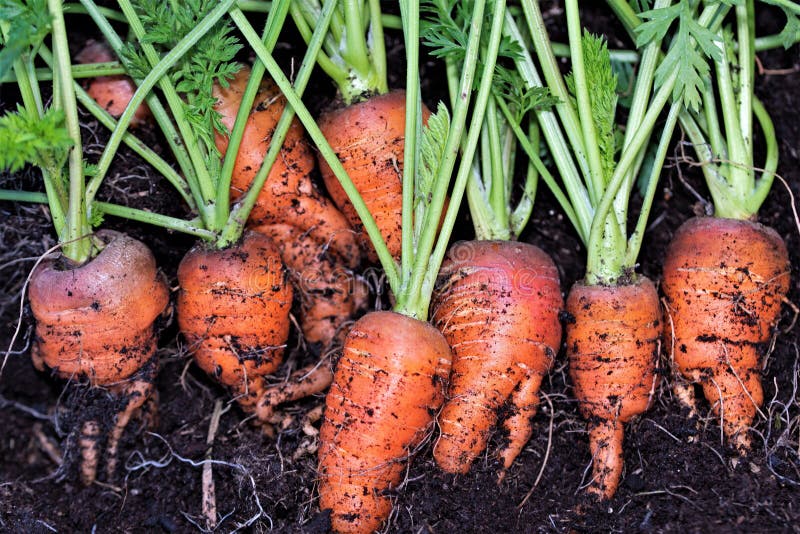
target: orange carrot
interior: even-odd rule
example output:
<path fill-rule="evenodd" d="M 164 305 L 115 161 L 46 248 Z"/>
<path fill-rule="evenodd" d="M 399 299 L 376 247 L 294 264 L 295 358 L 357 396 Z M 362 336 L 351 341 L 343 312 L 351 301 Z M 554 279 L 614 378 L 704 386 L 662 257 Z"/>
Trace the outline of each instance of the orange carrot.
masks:
<path fill-rule="evenodd" d="M 181 288 L 177 302 L 178 323 L 190 350 L 199 366 L 233 391 L 242 407 L 251 411 L 264 387 L 264 376 L 274 372 L 281 363 L 290 325 L 289 315 L 292 299 L 292 289 L 277 249 L 269 238 L 256 232 L 246 231 L 241 242 L 226 249 L 212 249 L 200 244 L 189 251 L 178 266 L 178 278 Z"/>
<path fill-rule="evenodd" d="M 345 268 L 346 261 L 325 243 L 319 243 L 308 234 L 289 224 L 270 224 L 253 227 L 252 229 L 268 236 L 276 243 L 280 243 L 282 247 L 281 256 L 292 277 L 294 286 L 300 294 L 301 314 L 301 325 L 305 340 L 311 343 L 320 343 L 324 349 L 338 338 L 343 339 L 342 327 L 365 305 L 366 287 L 354 274 L 351 270 Z"/>
<path fill-rule="evenodd" d="M 623 425 L 648 408 L 658 381 L 656 369 L 660 346 L 661 314 L 657 292 L 652 282 L 641 275 L 634 284 L 611 286 L 575 284 L 568 295 L 566 309 L 571 316 L 566 328 L 570 374 L 583 417 L 589 421 L 589 438 L 593 464 L 592 478 L 587 491 L 601 498 L 610 498 L 616 492 L 623 469 Z"/>
<path fill-rule="evenodd" d="M 95 240 L 105 246 L 89 263 L 77 267 L 60 260 L 45 260 L 37 267 L 30 281 L 29 294 L 32 311 L 36 320 L 36 337 L 32 352 L 34 363 L 39 369 L 50 368 L 61 378 L 88 380 L 91 385 L 104 387 L 121 400 L 122 408 L 113 425 L 108 443 L 108 476 L 113 475 L 117 443 L 130 419 L 150 395 L 155 374 L 156 335 L 154 325 L 156 318 L 165 311 L 169 301 L 167 284 L 157 268 L 152 254 L 144 244 L 117 232 L 102 231 L 95 234 Z M 99 446 L 82 448 L 81 473 L 83 481 L 89 484 L 95 479 L 99 456 Z M 83 428 L 90 434 L 100 433 L 100 422 L 86 421 Z M 81 443 L 90 441 L 90 435 L 81 437 Z"/>
<path fill-rule="evenodd" d="M 407 458 L 430 431 L 433 423 L 433 415 L 444 401 L 444 386 L 450 372 L 451 352 L 442 334 L 429 324 L 398 313 L 382 311 L 370 313 L 358 320 L 347 336 L 342 356 L 338 363 L 333 384 L 327 396 L 325 416 L 320 432 L 319 465 L 321 510 L 331 509 L 331 526 L 335 532 L 373 532 L 390 514 L 391 500 L 385 493 L 400 482 Z"/>
<path fill-rule="evenodd" d="M 401 235 L 402 184 L 405 130 L 405 91 L 394 91 L 386 94 L 375 96 L 365 101 L 323 114 L 319 120 L 320 129 L 340 160 L 374 218 L 391 254 L 397 259 L 400 255 Z M 337 206 L 343 211 L 351 225 L 357 232 L 363 250 L 367 252 L 372 262 L 377 261 L 377 256 L 365 232 L 356 212 L 334 174 L 324 159 L 320 159 L 320 169 L 327 188 Z M 431 113 L 423 105 L 423 125 Z"/>
<path fill-rule="evenodd" d="M 444 471 L 466 474 L 475 458 L 485 449 L 492 428 L 497 423 L 497 410 L 508 401 L 513 413 L 503 422 L 508 434 L 508 443 L 498 454 L 505 470 L 510 466 L 529 439 L 533 431 L 531 423 L 539 402 L 538 393 L 542 379 L 551 367 L 561 341 L 561 328 L 558 315 L 563 306 L 557 269 L 549 256 L 535 246 L 507 241 L 459 242 L 452 246 L 439 274 L 438 288 L 433 301 L 432 322 L 444 335 L 453 351 L 453 369 L 446 403 L 439 418 L 441 434 L 434 448 L 434 458 Z"/>
<path fill-rule="evenodd" d="M 130 102 L 137 88 L 133 81 L 130 77 L 122 75 L 102 76 L 91 79 L 87 88 L 87 93 L 111 115 L 116 118 L 120 117 Z M 76 62 L 85 64 L 110 62 L 116 60 L 107 45 L 101 42 L 90 40 L 87 44 L 75 57 Z M 151 116 L 150 109 L 143 103 L 137 109 L 130 123 L 133 128 L 145 123 Z"/>
<path fill-rule="evenodd" d="M 760 224 L 742 220 L 715 218 L 694 218 L 683 224 L 674 237 L 667 251 L 663 269 L 663 287 L 667 308 L 665 331 L 668 349 L 676 367 L 687 380 L 701 385 L 705 396 L 720 419 L 725 434 L 740 451 L 750 447 L 748 431 L 756 412 L 763 402 L 763 392 L 760 380 L 761 358 L 777 322 L 782 301 L 789 289 L 790 265 L 785 243 L 775 231 Z"/>
<path fill-rule="evenodd" d="M 309 177 L 315 162 L 313 153 L 304 138 L 301 125 L 295 118 L 284 141 L 280 154 L 270 171 L 266 182 L 249 217 L 252 224 L 289 224 L 308 234 L 320 243 L 326 243 L 335 250 L 351 269 L 360 263 L 360 255 L 354 233 L 343 214 L 321 194 Z M 236 200 L 250 185 L 258 172 L 271 141 L 272 134 L 286 105 L 286 100 L 271 82 L 263 81 L 245 128 L 233 172 L 231 185 L 232 201 Z M 242 68 L 227 88 L 215 87 L 214 96 L 217 100 L 216 110 L 222 115 L 222 122 L 228 129 L 232 129 L 250 73 L 248 68 Z M 218 149 L 224 154 L 228 145 L 228 137 L 217 133 L 215 140 Z"/>

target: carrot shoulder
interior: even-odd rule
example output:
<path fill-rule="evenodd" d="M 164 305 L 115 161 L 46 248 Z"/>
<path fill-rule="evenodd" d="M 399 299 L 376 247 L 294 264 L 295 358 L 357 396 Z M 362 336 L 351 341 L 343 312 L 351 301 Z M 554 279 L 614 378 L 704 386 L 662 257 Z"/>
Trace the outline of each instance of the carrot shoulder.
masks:
<path fill-rule="evenodd" d="M 592 479 L 587 490 L 601 498 L 610 498 L 616 492 L 623 469 L 623 425 L 648 408 L 658 382 L 656 370 L 660 347 L 661 313 L 657 292 L 652 282 L 641 275 L 636 282 L 630 285 L 610 286 L 575 284 L 568 295 L 566 309 L 570 317 L 566 328 L 567 348 L 570 373 L 582 415 L 588 421 L 590 446 L 593 462 Z"/>
<path fill-rule="evenodd" d="M 539 402 L 538 393 L 542 379 L 551 367 L 561 341 L 561 327 L 558 315 L 563 307 L 558 272 L 550 257 L 533 245 L 506 241 L 458 242 L 453 245 L 441 269 L 434 299 L 432 321 L 443 333 L 453 351 L 453 367 L 447 399 L 439 419 L 441 433 L 434 449 L 434 457 L 441 468 L 449 472 L 467 472 L 474 460 L 485 448 L 491 431 L 497 421 L 497 412 L 507 401 L 511 406 L 511 413 L 503 423 L 508 433 L 508 443 L 498 454 L 506 470 L 529 440 L 533 430 L 531 423 Z"/>
<path fill-rule="evenodd" d="M 331 509 L 332 529 L 337 532 L 374 532 L 389 515 L 391 502 L 386 492 L 399 483 L 408 457 L 416 446 L 430 433 L 434 415 L 444 401 L 444 386 L 450 372 L 451 358 L 450 348 L 441 333 L 429 324 L 398 313 L 382 311 L 370 313 L 358 320 L 348 334 L 342 355 L 336 370 L 334 382 L 326 398 L 325 416 L 320 432 L 319 465 L 321 510 Z"/>
<path fill-rule="evenodd" d="M 725 435 L 741 450 L 749 447 L 748 429 L 763 401 L 763 394 L 760 378 L 760 362 L 765 346 L 776 326 L 782 301 L 788 291 L 790 278 L 790 266 L 785 243 L 775 231 L 760 224 L 741 220 L 714 218 L 694 218 L 684 223 L 673 238 L 666 255 L 662 284 L 667 306 L 667 318 L 665 329 L 668 350 L 676 367 L 685 378 L 702 386 L 704 394 L 720 419 Z"/>

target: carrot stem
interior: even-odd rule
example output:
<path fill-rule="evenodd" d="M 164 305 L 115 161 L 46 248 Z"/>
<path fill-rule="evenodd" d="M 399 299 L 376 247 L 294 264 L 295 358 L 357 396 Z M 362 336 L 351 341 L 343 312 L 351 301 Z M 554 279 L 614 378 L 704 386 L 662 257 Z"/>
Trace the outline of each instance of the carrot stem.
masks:
<path fill-rule="evenodd" d="M 428 269 L 422 281 L 421 291 L 417 295 L 420 317 L 427 317 L 431 297 L 435 280 L 447 250 L 448 245 L 466 187 L 467 182 L 472 172 L 472 163 L 489 100 L 494 80 L 493 76 L 504 25 L 505 0 L 496 0 L 491 9 L 492 21 L 489 41 L 482 59 L 484 67 L 480 78 L 481 82 L 476 96 L 467 138 L 464 148 L 461 162 L 454 183 L 450 201 L 435 248 L 428 262 Z M 446 191 L 447 183 L 438 182 L 437 189 L 441 189 L 441 204 L 432 204 L 438 208 L 426 214 L 426 225 L 435 227 L 441 216 L 441 209 Z M 471 81 L 470 85 L 462 84 L 459 102 L 466 108 L 469 104 L 469 97 L 463 99 L 463 95 L 469 95 Z M 472 72 L 468 74 L 467 70 L 475 71 L 475 65 L 470 65 L 465 58 L 465 71 L 462 75 L 462 83 L 472 79 Z M 454 121 L 451 126 L 450 135 L 460 136 L 463 129 L 464 118 L 460 124 Z M 459 140 L 453 143 L 453 154 L 458 152 Z M 459 109 L 458 104 L 454 110 L 454 118 Z M 414 287 L 412 278 L 412 296 Z"/>
<path fill-rule="evenodd" d="M 167 112 L 156 94 L 151 93 L 146 96 L 147 104 L 155 120 L 164 133 L 164 136 L 187 183 L 187 187 L 193 192 L 198 188 L 188 187 L 197 181 L 196 174 L 186 147 L 181 140 L 180 136 L 173 123 L 171 116 Z M 91 0 L 81 0 L 85 5 L 86 12 L 90 15 L 113 51 L 119 56 L 123 46 L 123 42 L 109 22 L 104 16 L 102 10 Z M 193 198 L 192 208 L 196 209 L 204 203 L 198 192 Z M 137 85 L 141 85 L 141 80 L 134 80 Z"/>
<path fill-rule="evenodd" d="M 76 101 L 71 74 L 69 49 L 62 5 L 59 0 L 48 0 L 48 6 L 52 19 L 52 36 L 55 55 L 54 74 L 60 93 L 60 101 L 55 103 L 65 111 L 66 126 L 73 143 L 69 156 L 69 202 L 66 234 L 61 237 L 64 244 L 62 251 L 65 256 L 77 264 L 82 264 L 91 257 L 91 242 L 88 238 L 90 231 L 87 216 L 86 203 L 84 197 L 85 185 L 83 169 L 83 155 Z"/>
<path fill-rule="evenodd" d="M 406 0 L 400 2 L 407 57 L 406 82 L 405 130 L 404 149 L 404 161 L 402 185 L 400 277 L 409 276 L 412 271 L 416 233 L 415 229 L 414 212 L 415 179 L 418 170 L 417 157 L 417 141 L 421 134 L 420 100 L 419 65 L 419 25 L 411 14 L 419 12 L 419 0 Z M 421 217 L 417 217 L 416 224 L 422 224 Z"/>

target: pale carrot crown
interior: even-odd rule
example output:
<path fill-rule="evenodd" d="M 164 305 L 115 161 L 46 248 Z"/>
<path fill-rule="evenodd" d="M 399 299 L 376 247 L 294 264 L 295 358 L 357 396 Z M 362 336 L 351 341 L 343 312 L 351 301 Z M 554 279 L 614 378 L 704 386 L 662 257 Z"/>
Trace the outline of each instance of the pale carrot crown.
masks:
<path fill-rule="evenodd" d="M 323 44 L 323 50 L 317 56 L 317 63 L 336 85 L 346 106 L 376 94 L 388 93 L 386 52 L 384 40 L 382 15 L 379 0 L 346 0 L 338 3 Z M 290 13 L 298 29 L 306 42 L 310 42 L 313 28 L 317 27 L 323 7 L 319 0 L 298 0 L 291 3 Z"/>

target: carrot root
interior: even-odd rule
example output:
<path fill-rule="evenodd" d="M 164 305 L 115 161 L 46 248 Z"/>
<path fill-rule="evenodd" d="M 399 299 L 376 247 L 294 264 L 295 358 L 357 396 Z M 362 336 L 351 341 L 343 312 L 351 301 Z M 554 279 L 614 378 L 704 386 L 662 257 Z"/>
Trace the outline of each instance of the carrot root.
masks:
<path fill-rule="evenodd" d="M 373 216 L 390 252 L 395 258 L 399 257 L 401 246 L 401 221 L 403 158 L 405 131 L 405 91 L 393 91 L 350 106 L 323 114 L 319 120 L 320 129 L 338 157 Z M 377 261 L 377 255 L 352 204 L 327 163 L 320 157 L 320 169 L 327 189 L 336 204 L 344 214 L 357 235 L 362 248 L 372 262 Z M 431 114 L 423 105 L 423 124 Z"/>
<path fill-rule="evenodd" d="M 505 470 L 510 466 L 532 435 L 532 420 L 539 402 L 538 391 L 544 376 L 550 369 L 561 340 L 561 327 L 558 316 L 563 305 L 557 268 L 545 253 L 532 245 L 502 241 L 456 242 L 441 269 L 433 306 L 432 322 L 442 331 L 453 350 L 453 370 L 446 403 L 439 418 L 441 433 L 434 448 L 434 459 L 443 470 L 454 473 L 466 473 L 477 456 L 485 449 L 499 409 L 508 401 L 513 412 L 503 421 L 508 437 L 507 445 L 497 453 Z"/>
<path fill-rule="evenodd" d="M 246 231 L 240 243 L 223 250 L 210 250 L 199 244 L 186 254 L 178 268 L 178 278 L 181 288 L 177 302 L 178 323 L 199 366 L 233 391 L 243 409 L 252 410 L 264 387 L 263 377 L 274 372 L 281 363 L 289 331 L 289 314 L 293 293 L 277 249 L 269 238 L 256 232 Z"/>
<path fill-rule="evenodd" d="M 717 218 L 696 218 L 688 221 L 677 231 L 668 249 L 664 267 L 663 287 L 669 319 L 665 332 L 674 366 L 689 381 L 700 384 L 729 441 L 742 452 L 751 446 L 748 431 L 763 400 L 763 392 L 760 380 L 760 362 L 765 347 L 778 321 L 781 303 L 789 289 L 790 269 L 787 249 L 784 242 L 774 230 L 754 222 Z"/>
<path fill-rule="evenodd" d="M 660 346 L 661 314 L 657 292 L 652 282 L 642 276 L 633 284 L 610 287 L 575 284 L 567 297 L 566 309 L 571 316 L 567 326 L 567 351 L 571 376 L 581 413 L 589 423 L 589 436 L 593 459 L 593 477 L 587 492 L 606 499 L 611 498 L 617 490 L 623 466 L 622 447 L 623 424 L 648 409 L 658 382 L 656 370 Z"/>
<path fill-rule="evenodd" d="M 384 311 L 369 313 L 357 321 L 349 333 L 326 402 L 325 416 L 320 432 L 319 461 L 320 493 L 320 509 L 331 509 L 332 529 L 337 532 L 367 533 L 376 530 L 391 512 L 391 501 L 386 492 L 399 484 L 408 457 L 432 429 L 434 415 L 444 400 L 444 386 L 450 373 L 451 355 L 450 349 L 441 333 L 429 324 L 397 313 Z"/>

